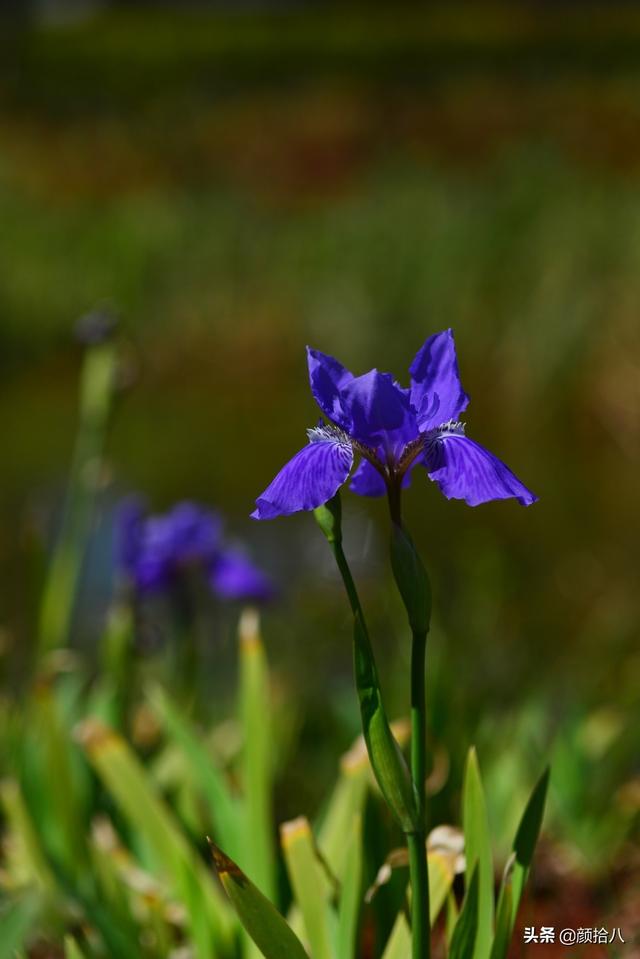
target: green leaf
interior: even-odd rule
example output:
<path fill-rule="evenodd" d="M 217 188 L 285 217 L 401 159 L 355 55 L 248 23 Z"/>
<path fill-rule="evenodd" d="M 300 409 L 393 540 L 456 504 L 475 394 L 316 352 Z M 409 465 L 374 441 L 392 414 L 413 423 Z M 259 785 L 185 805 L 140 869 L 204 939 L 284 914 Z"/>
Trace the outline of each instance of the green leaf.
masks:
<path fill-rule="evenodd" d="M 370 768 L 368 757 L 362 737 L 359 737 L 355 744 L 341 759 L 340 773 L 327 807 L 319 832 L 318 847 L 329 865 L 334 876 L 341 882 L 349 866 L 349 843 L 345 843 L 344 838 L 349 835 L 353 822 L 361 816 L 365 799 Z"/>
<path fill-rule="evenodd" d="M 65 959 L 85 959 L 85 955 L 79 946 L 76 940 L 70 936 L 66 936 L 64 942 L 64 953 Z"/>
<path fill-rule="evenodd" d="M 235 909 L 244 928 L 266 959 L 309 959 L 302 945 L 283 917 L 271 903 L 228 856 L 214 844 L 210 843 L 216 870 L 224 889 Z"/>
<path fill-rule="evenodd" d="M 532 792 L 519 825 L 514 842 L 513 852 L 503 874 L 498 902 L 496 929 L 490 959 L 506 959 L 512 934 L 529 869 L 531 864 L 542 823 L 550 770 L 547 766 Z"/>
<path fill-rule="evenodd" d="M 505 959 L 508 951 L 512 932 L 512 913 L 513 909 L 512 892 L 511 865 L 509 865 L 502 883 L 498 903 L 495 934 L 490 959 Z"/>
<path fill-rule="evenodd" d="M 455 877 L 454 858 L 438 851 L 429 851 L 427 856 L 428 862 L 429 894 L 430 918 L 430 925 L 433 926 L 441 910 L 445 903 Z"/>
<path fill-rule="evenodd" d="M 411 931 L 405 915 L 402 911 L 398 916 L 396 920 L 384 951 L 382 959 L 407 959 L 411 954 Z"/>
<path fill-rule="evenodd" d="M 16 951 L 24 946 L 28 935 L 36 918 L 39 908 L 38 896 L 28 895 L 22 898 L 14 900 L 4 904 L 0 910 L 0 959 L 13 959 Z"/>
<path fill-rule="evenodd" d="M 240 809 L 229 789 L 223 773 L 219 768 L 196 733 L 184 719 L 180 712 L 167 693 L 158 686 L 154 686 L 147 694 L 153 709 L 172 739 L 183 753 L 190 766 L 194 781 L 197 782 L 207 802 L 214 835 L 229 851 L 230 855 L 240 858 L 242 846 Z"/>
<path fill-rule="evenodd" d="M 346 869 L 343 877 L 338 916 L 337 959 L 352 959 L 357 954 L 356 945 L 361 898 L 362 884 L 362 816 L 356 815 L 351 826 L 344 835 L 349 837 L 345 843 L 346 857 Z"/>
<path fill-rule="evenodd" d="M 493 891 L 494 878 L 493 873 L 493 863 L 487 811 L 476 752 L 473 746 L 469 751 L 467 760 L 463 793 L 463 817 L 467 874 L 471 874 L 477 865 L 478 881 L 478 920 L 473 959 L 488 959 L 493 935 L 494 896 Z"/>
<path fill-rule="evenodd" d="M 374 657 L 365 623 L 361 611 L 357 610 L 354 615 L 354 667 L 364 736 L 372 768 L 385 800 L 405 833 L 416 832 L 418 819 L 414 789 L 405 759 L 392 732 L 384 709 Z"/>
<path fill-rule="evenodd" d="M 463 906 L 453 931 L 448 959 L 469 959 L 474 955 L 478 926 L 479 867 L 476 865 L 473 871 L 470 883 L 467 889 Z"/>
<path fill-rule="evenodd" d="M 14 862 L 19 874 L 14 878 L 34 884 L 45 890 L 52 891 L 55 887 L 55 880 L 45 856 L 38 834 L 18 784 L 13 780 L 4 780 L 0 785 L 0 798 L 9 830 L 11 842 L 8 846 L 6 867 L 11 874 L 11 867 Z"/>
<path fill-rule="evenodd" d="M 162 873 L 187 911 L 191 933 L 198 956 L 204 959 L 230 945 L 234 935 L 234 922 L 226 904 L 219 894 L 208 871 L 190 846 L 167 806 L 155 793 L 143 767 L 122 738 L 96 720 L 86 720 L 81 727 L 79 737 L 87 756 L 112 797 L 135 831 L 145 840 L 156 870 Z"/>
<path fill-rule="evenodd" d="M 446 904 L 447 902 L 445 929 L 446 940 L 449 948 L 452 940 L 453 935 L 459 916 L 458 906 L 453 891 L 450 891 L 447 897 Z"/>
<path fill-rule="evenodd" d="M 541 828 L 550 774 L 550 770 L 548 766 L 544 771 L 533 790 L 518 828 L 514 842 L 515 861 L 513 875 L 512 927 L 514 925 L 522 894 Z"/>
<path fill-rule="evenodd" d="M 406 609 L 412 631 L 422 635 L 428 633 L 431 614 L 431 587 L 425 568 L 409 534 L 401 527 L 392 523 L 391 562 L 394 577 Z"/>
<path fill-rule="evenodd" d="M 243 755 L 242 778 L 244 793 L 245 822 L 243 831 L 246 844 L 243 861 L 247 863 L 258 887 L 271 899 L 275 898 L 275 858 L 272 805 L 272 784 L 273 774 L 271 758 L 273 746 L 270 718 L 270 694 L 267 662 L 259 631 L 259 621 L 256 611 L 244 610 L 239 627 L 240 651 L 240 707 L 243 731 Z"/>
<path fill-rule="evenodd" d="M 307 939 L 313 959 L 332 959 L 332 927 L 335 923 L 332 916 L 331 899 L 334 892 L 327 875 L 318 858 L 309 824 L 305 817 L 301 817 L 281 825 L 281 843 L 295 900 L 300 909 Z"/>

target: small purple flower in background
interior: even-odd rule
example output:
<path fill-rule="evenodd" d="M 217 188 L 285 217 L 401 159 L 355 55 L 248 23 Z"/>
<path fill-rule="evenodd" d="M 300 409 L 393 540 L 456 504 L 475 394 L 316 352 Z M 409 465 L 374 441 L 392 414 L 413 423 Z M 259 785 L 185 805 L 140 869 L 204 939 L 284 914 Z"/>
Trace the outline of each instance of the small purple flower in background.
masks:
<path fill-rule="evenodd" d="M 132 498 L 123 502 L 118 510 L 116 536 L 116 564 L 140 595 L 149 595 L 167 590 L 180 580 L 185 571 L 193 569 L 203 573 L 210 588 L 220 599 L 254 602 L 266 602 L 274 598 L 275 588 L 269 577 L 261 570 L 238 548 L 226 544 L 222 532 L 222 521 L 219 515 L 191 502 L 181 502 L 163 515 L 148 515 L 140 499 Z"/>
<path fill-rule="evenodd" d="M 373 370 L 357 378 L 331 356 L 307 348 L 311 392 L 328 421 L 308 430 L 309 443 L 288 462 L 257 500 L 253 518 L 268 519 L 316 508 L 329 501 L 349 477 L 356 454 L 362 458 L 350 482 L 350 489 L 359 495 L 378 496 L 387 493 L 391 500 L 408 483 L 414 466 L 421 465 L 447 498 L 461 499 L 471 506 L 498 499 L 514 498 L 522 505 L 530 505 L 538 499 L 498 457 L 465 435 L 465 426 L 458 419 L 470 401 L 460 382 L 453 332 L 449 329 L 428 338 L 410 365 L 411 386 L 405 389 L 389 374 Z"/>

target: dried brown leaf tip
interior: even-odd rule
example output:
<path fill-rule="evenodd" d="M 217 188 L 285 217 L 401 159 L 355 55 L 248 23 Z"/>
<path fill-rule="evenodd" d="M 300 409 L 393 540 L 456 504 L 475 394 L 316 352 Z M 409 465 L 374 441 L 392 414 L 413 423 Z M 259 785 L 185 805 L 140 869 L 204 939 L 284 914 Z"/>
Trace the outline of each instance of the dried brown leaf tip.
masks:
<path fill-rule="evenodd" d="M 213 841 L 210 837 L 206 837 L 209 845 L 213 859 L 216 871 L 221 879 L 224 875 L 228 875 L 232 880 L 241 885 L 246 882 L 246 878 L 244 874 L 233 860 L 224 853 Z"/>
<path fill-rule="evenodd" d="M 89 718 L 79 723 L 75 728 L 74 733 L 74 737 L 83 747 L 91 752 L 95 752 L 118 742 L 118 737 L 110 728 L 100 721 L 94 718 Z"/>

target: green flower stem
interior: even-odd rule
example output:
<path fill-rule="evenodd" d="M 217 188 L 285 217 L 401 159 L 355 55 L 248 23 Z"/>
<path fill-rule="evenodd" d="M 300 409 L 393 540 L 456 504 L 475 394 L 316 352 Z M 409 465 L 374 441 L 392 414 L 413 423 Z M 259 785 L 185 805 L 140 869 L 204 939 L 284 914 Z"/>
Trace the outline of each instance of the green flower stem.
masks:
<path fill-rule="evenodd" d="M 343 580 L 354 618 L 354 672 L 360 707 L 363 733 L 372 768 L 385 800 L 405 834 L 415 832 L 419 825 L 414 787 L 408 767 L 391 730 L 384 708 L 375 659 L 358 594 L 342 547 L 340 502 L 337 496 L 327 504 L 315 510 L 315 517 L 330 545 Z"/>
<path fill-rule="evenodd" d="M 112 404 L 117 355 L 114 343 L 108 341 L 88 348 L 84 358 L 80 384 L 79 423 L 60 533 L 51 561 L 44 590 L 39 623 L 39 647 L 41 655 L 68 644 L 77 585 L 96 498 L 105 437 Z"/>
<path fill-rule="evenodd" d="M 430 623 L 431 603 L 430 584 L 424 567 L 410 537 L 402 525 L 400 503 L 400 483 L 389 484 L 388 495 L 392 524 L 391 557 L 393 573 L 406 610 L 412 633 L 411 664 L 411 774 L 417 806 L 417 829 L 408 838 L 412 894 L 411 911 L 413 959 L 428 959 L 430 952 L 429 891 L 426 843 L 426 702 L 425 687 L 427 635 Z"/>
<path fill-rule="evenodd" d="M 426 959 L 430 955 L 429 888 L 426 848 L 425 791 L 426 769 L 426 710 L 425 685 L 426 633 L 413 632 L 411 667 L 411 773 L 416 796 L 419 830 L 408 837 L 412 894 L 411 914 L 412 928 L 412 959 Z"/>

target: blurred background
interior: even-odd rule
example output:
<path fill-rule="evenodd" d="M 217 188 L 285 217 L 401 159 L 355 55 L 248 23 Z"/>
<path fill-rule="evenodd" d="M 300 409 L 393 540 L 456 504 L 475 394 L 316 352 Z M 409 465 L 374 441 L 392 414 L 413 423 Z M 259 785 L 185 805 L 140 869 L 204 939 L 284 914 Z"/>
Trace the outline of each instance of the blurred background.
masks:
<path fill-rule="evenodd" d="M 157 511 L 185 498 L 216 506 L 281 588 L 281 599 L 264 617 L 265 642 L 297 724 L 296 741 L 276 794 L 278 818 L 314 809 L 337 758 L 358 732 L 347 607 L 321 537 L 308 514 L 259 525 L 248 519 L 255 498 L 299 446 L 318 415 L 307 387 L 305 344 L 335 355 L 357 374 L 376 366 L 406 381 L 409 362 L 428 334 L 453 326 L 463 382 L 472 399 L 466 418 L 473 437 L 497 452 L 541 498 L 530 510 L 509 502 L 469 509 L 417 475 L 407 495 L 407 521 L 432 576 L 435 605 L 429 678 L 433 747 L 448 759 L 447 783 L 432 799 L 434 822 L 454 816 L 464 750 L 475 741 L 486 773 L 495 832 L 509 836 L 512 794 L 524 795 L 547 758 L 554 758 L 548 849 L 540 866 L 539 894 L 561 899 L 542 907 L 593 918 L 638 916 L 629 901 L 638 859 L 631 841 L 638 814 L 638 597 L 640 376 L 640 6 L 611 4 L 187 4 L 40 2 L 6 10 L 0 42 L 0 414 L 2 421 L 0 590 L 3 696 L 11 696 L 28 662 L 44 559 L 57 527 L 76 426 L 80 349 L 71 332 L 78 317 L 97 306 L 119 313 L 124 382 L 107 444 L 107 464 L 75 622 L 75 644 L 89 655 L 112 591 L 113 508 L 125 493 L 140 492 Z M 394 716 L 406 711 L 407 635 L 388 573 L 386 504 L 344 496 L 347 545 L 363 595 Z M 227 610 L 212 631 L 206 674 L 213 711 L 228 708 L 235 613 Z"/>

